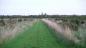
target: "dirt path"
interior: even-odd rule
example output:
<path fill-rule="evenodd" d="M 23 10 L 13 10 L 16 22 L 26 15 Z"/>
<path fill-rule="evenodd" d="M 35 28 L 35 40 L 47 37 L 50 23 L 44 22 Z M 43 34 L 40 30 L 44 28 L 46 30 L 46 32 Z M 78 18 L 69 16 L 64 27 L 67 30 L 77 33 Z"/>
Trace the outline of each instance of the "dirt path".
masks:
<path fill-rule="evenodd" d="M 64 28 L 59 24 L 50 20 L 44 19 L 41 20 L 44 22 L 50 27 L 56 31 L 56 33 L 60 33 L 61 34 L 65 37 L 70 40 L 72 40 L 76 43 L 80 41 L 72 34 L 72 32 L 68 26 L 65 26 Z"/>

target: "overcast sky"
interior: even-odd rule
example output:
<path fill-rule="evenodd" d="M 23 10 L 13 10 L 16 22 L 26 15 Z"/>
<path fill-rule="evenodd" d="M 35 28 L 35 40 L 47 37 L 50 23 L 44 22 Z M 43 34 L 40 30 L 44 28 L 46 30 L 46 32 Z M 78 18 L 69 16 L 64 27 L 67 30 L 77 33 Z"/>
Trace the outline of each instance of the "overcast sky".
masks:
<path fill-rule="evenodd" d="M 76 15 L 81 14 L 79 15 L 84 14 L 86 15 L 86 0 L 0 0 L 0 15 L 26 15 L 37 14 L 41 14 L 43 12 L 44 13 L 51 14 L 49 15 L 54 14 L 78 14 Z"/>

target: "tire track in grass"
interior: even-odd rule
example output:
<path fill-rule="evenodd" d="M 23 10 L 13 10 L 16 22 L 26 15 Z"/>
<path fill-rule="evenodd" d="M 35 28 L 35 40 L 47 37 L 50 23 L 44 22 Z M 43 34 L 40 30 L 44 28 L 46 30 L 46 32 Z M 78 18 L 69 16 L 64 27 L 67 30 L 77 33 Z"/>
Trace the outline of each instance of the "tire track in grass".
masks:
<path fill-rule="evenodd" d="M 24 31 L 25 32 L 21 34 L 12 40 L 7 42 L 5 45 L 4 43 L 2 48 L 64 48 L 64 46 L 58 43 L 57 44 L 56 38 L 49 32 L 52 32 L 43 22 L 39 21 L 38 22 L 34 24 L 31 28 Z"/>

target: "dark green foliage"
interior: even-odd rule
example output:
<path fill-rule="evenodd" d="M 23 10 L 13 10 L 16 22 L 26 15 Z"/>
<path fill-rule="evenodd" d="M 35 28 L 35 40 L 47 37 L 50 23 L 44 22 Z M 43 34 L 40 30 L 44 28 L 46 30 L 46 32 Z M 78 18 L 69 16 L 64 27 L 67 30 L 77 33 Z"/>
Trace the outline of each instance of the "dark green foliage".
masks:
<path fill-rule="evenodd" d="M 0 26 L 5 26 L 5 23 L 3 19 L 1 19 L 0 22 Z"/>
<path fill-rule="evenodd" d="M 84 24 L 86 22 L 82 21 L 81 20 L 81 24 Z"/>
<path fill-rule="evenodd" d="M 21 22 L 23 20 L 20 18 L 19 17 L 18 22 Z"/>
<path fill-rule="evenodd" d="M 70 26 L 73 30 L 77 31 L 80 24 L 80 21 L 77 19 L 73 20 L 70 20 Z"/>

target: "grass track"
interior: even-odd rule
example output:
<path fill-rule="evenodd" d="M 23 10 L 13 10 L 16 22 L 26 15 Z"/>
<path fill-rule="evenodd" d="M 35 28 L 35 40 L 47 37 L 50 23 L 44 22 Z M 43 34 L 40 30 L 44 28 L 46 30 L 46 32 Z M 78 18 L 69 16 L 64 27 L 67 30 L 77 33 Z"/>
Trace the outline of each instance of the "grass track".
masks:
<path fill-rule="evenodd" d="M 12 40 L 7 42 L 5 45 L 4 43 L 2 48 L 65 48 L 65 46 L 61 44 L 59 44 L 56 40 L 56 39 L 52 34 L 51 32 L 54 32 L 48 28 L 43 22 L 39 21 L 36 23 L 30 28 L 26 30 L 25 30 L 23 34 L 21 34 Z"/>

